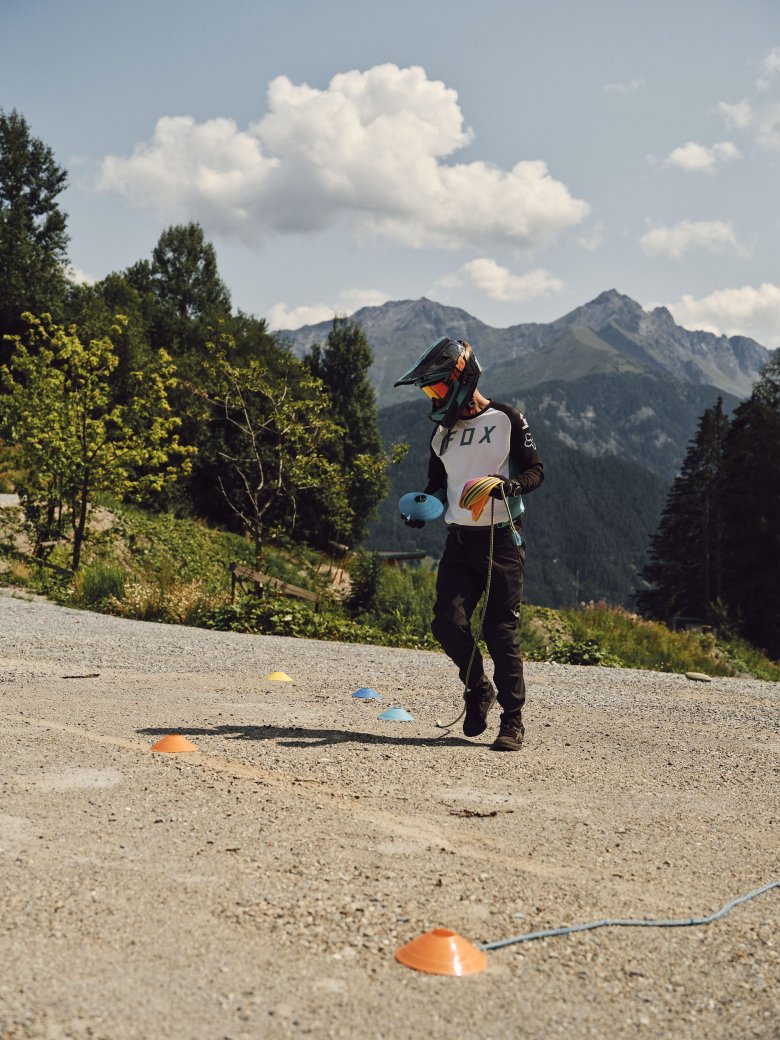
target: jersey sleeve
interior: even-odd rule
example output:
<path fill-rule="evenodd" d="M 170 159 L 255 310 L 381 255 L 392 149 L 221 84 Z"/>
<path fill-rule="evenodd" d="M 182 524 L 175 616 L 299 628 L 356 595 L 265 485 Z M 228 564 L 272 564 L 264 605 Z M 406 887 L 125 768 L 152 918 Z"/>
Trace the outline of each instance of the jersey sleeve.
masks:
<path fill-rule="evenodd" d="M 517 482 L 519 493 L 525 495 L 540 487 L 544 479 L 544 467 L 528 422 L 524 415 L 514 408 L 510 406 L 492 402 L 493 407 L 504 412 L 510 420 L 509 474 L 511 479 Z"/>
<path fill-rule="evenodd" d="M 430 444 L 428 465 L 427 482 L 424 489 L 424 493 L 441 499 L 442 501 L 446 501 L 447 479 L 447 475 L 445 467 L 441 459 L 436 453 L 433 447 L 433 435 Z"/>

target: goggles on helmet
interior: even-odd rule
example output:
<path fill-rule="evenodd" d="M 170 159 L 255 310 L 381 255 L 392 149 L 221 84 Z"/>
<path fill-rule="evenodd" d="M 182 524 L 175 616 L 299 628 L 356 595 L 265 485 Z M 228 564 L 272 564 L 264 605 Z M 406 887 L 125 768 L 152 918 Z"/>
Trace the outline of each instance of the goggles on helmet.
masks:
<path fill-rule="evenodd" d="M 451 373 L 446 380 L 420 386 L 420 389 L 430 398 L 436 400 L 444 400 L 452 389 L 452 385 L 458 381 L 465 366 L 465 357 L 459 356 L 455 362 Z"/>
<path fill-rule="evenodd" d="M 449 383 L 445 382 L 438 382 L 433 384 L 421 386 L 422 391 L 430 398 L 434 400 L 441 400 L 445 398 L 450 391 L 451 387 Z"/>

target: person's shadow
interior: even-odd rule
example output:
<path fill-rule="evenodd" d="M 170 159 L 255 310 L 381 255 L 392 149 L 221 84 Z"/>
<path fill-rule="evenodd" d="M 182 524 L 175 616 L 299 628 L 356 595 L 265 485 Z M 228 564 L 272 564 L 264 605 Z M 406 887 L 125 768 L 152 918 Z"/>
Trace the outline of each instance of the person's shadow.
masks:
<path fill-rule="evenodd" d="M 152 736 L 163 736 L 174 732 L 188 737 L 203 736 L 219 736 L 237 740 L 276 741 L 283 746 L 305 748 L 346 743 L 427 747 L 450 746 L 477 748 L 484 746 L 451 734 L 452 730 L 444 730 L 432 737 L 386 735 L 342 730 L 314 729 L 293 726 L 219 725 L 208 727 L 183 727 L 174 725 L 170 727 L 147 727 L 136 731 L 141 734 Z"/>

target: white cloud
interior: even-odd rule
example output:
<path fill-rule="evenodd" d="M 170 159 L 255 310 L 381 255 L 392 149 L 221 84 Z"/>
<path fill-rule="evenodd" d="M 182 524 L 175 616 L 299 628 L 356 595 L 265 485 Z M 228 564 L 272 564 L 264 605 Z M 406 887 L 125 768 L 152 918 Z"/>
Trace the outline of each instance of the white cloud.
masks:
<path fill-rule="evenodd" d="M 288 307 L 286 303 L 281 302 L 271 307 L 266 316 L 269 331 L 298 329 L 303 326 L 331 320 L 337 315 L 348 316 L 365 306 L 379 306 L 388 301 L 389 296 L 379 290 L 367 289 L 353 289 L 340 292 L 337 304 L 319 304 Z"/>
<path fill-rule="evenodd" d="M 437 284 L 448 289 L 466 284 L 473 286 L 491 300 L 503 302 L 523 302 L 560 292 L 564 287 L 564 283 L 541 268 L 535 269 L 523 275 L 515 275 L 491 258 L 479 258 L 465 264 L 456 272 L 442 277 Z"/>
<path fill-rule="evenodd" d="M 74 285 L 95 285 L 96 279 L 79 269 L 70 264 L 64 265 L 64 273 L 67 280 Z"/>
<path fill-rule="evenodd" d="M 764 283 L 757 287 L 749 286 L 719 290 L 699 299 L 687 294 L 682 296 L 681 300 L 667 305 L 677 322 L 686 327 L 704 329 L 718 334 L 751 336 L 768 347 L 780 347 L 780 286 L 770 283 Z"/>
<path fill-rule="evenodd" d="M 736 146 L 730 141 L 716 143 L 711 148 L 694 142 L 688 142 L 684 145 L 676 148 L 667 156 L 664 165 L 677 167 L 688 172 L 697 171 L 713 172 L 716 166 L 721 163 L 742 158 L 741 154 Z"/>
<path fill-rule="evenodd" d="M 448 157 L 472 142 L 473 133 L 464 127 L 456 92 L 438 81 L 428 80 L 425 69 L 384 64 L 363 72 L 354 70 L 335 76 L 324 91 L 279 76 L 269 83 L 266 115 L 243 131 L 231 119 L 221 118 L 199 123 L 187 116 L 160 118 L 151 140 L 138 145 L 131 157 L 107 156 L 102 163 L 99 188 L 121 193 L 135 204 L 156 208 L 165 220 L 199 220 L 209 233 L 235 236 L 252 245 L 275 233 L 310 233 L 323 230 L 347 218 L 358 236 L 383 235 L 413 247 L 445 247 L 501 242 L 533 247 L 586 218 L 588 203 L 573 197 L 566 185 L 552 177 L 541 160 L 520 161 L 507 171 L 486 162 L 450 163 Z"/>
<path fill-rule="evenodd" d="M 606 92 L 611 93 L 620 93 L 622 94 L 635 92 L 640 89 L 645 85 L 645 79 L 636 78 L 628 81 L 620 82 L 616 82 L 605 84 L 602 89 Z"/>
<path fill-rule="evenodd" d="M 745 130 L 750 126 L 753 120 L 753 107 L 750 101 L 743 99 L 741 101 L 733 104 L 723 102 L 719 102 L 717 108 L 727 125 L 738 130 Z"/>
<path fill-rule="evenodd" d="M 665 256 L 678 259 L 689 250 L 699 248 L 714 250 L 730 247 L 739 252 L 743 252 L 737 241 L 731 222 L 713 221 L 694 222 L 685 220 L 671 226 L 659 226 L 651 229 L 639 240 L 643 251 L 648 257 Z"/>
<path fill-rule="evenodd" d="M 728 127 L 751 133 L 759 148 L 766 151 L 780 151 L 780 102 L 769 102 L 756 104 L 744 99 L 734 104 L 719 102 L 717 108 Z"/>
<path fill-rule="evenodd" d="M 760 92 L 766 92 L 771 88 L 775 80 L 780 74 L 780 48 L 772 48 L 762 59 L 759 65 L 759 75 L 755 85 Z"/>

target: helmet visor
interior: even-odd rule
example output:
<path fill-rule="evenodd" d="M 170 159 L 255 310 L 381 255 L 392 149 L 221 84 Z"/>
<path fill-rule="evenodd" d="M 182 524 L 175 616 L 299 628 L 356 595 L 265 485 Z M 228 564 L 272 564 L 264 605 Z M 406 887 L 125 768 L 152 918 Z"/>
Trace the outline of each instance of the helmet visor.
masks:
<path fill-rule="evenodd" d="M 421 389 L 428 397 L 434 400 L 443 400 L 451 390 L 451 384 L 447 382 L 438 382 L 431 384 L 422 386 Z"/>

